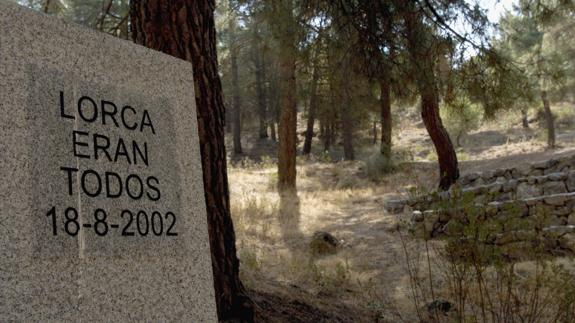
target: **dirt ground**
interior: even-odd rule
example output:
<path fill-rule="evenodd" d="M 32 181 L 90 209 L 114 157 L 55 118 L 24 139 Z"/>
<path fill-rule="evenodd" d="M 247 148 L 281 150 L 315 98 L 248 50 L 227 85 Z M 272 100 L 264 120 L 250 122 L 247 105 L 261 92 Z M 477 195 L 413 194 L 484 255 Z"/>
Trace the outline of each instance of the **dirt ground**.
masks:
<path fill-rule="evenodd" d="M 415 187 L 423 192 L 433 190 L 437 182 L 438 171 L 431 143 L 420 123 L 397 128 L 394 140 L 396 149 L 410 149 L 414 157 L 395 172 L 375 182 L 364 176 L 362 161 L 348 162 L 326 162 L 318 159 L 308 160 L 298 157 L 298 196 L 280 197 L 275 189 L 276 167 L 272 157 L 259 158 L 259 162 L 236 162 L 229 172 L 231 192 L 232 214 L 237 233 L 242 279 L 251 291 L 261 313 L 259 317 L 262 321 L 283 322 L 345 322 L 378 321 L 382 322 L 415 321 L 414 306 L 410 300 L 409 279 L 405 269 L 405 251 L 402 234 L 398 227 L 398 217 L 383 210 L 386 201 L 405 194 Z M 518 126 L 510 129 L 489 125 L 467 135 L 458 149 L 461 161 L 460 168 L 462 173 L 512 167 L 548 159 L 560 155 L 575 154 L 575 131 L 564 127 L 558 129 L 558 149 L 546 150 L 542 139 L 537 137 L 537 130 L 524 130 Z M 343 241 L 343 245 L 336 254 L 319 257 L 310 254 L 308 244 L 314 231 L 327 231 Z M 273 143 L 267 142 L 262 145 L 269 149 L 273 148 Z"/>

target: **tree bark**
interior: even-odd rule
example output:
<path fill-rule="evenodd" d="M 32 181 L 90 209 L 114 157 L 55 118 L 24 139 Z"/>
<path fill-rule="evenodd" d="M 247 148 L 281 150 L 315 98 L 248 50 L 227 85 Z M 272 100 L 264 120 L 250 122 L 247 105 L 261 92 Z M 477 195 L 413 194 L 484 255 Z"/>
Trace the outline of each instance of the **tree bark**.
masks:
<path fill-rule="evenodd" d="M 279 76 L 280 104 L 278 160 L 278 191 L 296 191 L 296 173 L 297 123 L 296 82 L 296 45 L 294 32 L 295 24 L 293 13 L 293 2 L 289 0 L 275 3 L 276 14 L 277 32 L 279 36 L 279 46 L 280 50 L 279 61 Z"/>
<path fill-rule="evenodd" d="M 373 123 L 373 140 L 372 144 L 375 145 L 377 142 L 378 137 L 377 134 L 378 134 L 377 131 L 377 123 L 375 120 Z"/>
<path fill-rule="evenodd" d="M 392 133 L 392 126 L 391 103 L 391 89 L 389 80 L 386 78 L 380 80 L 380 97 L 381 119 L 381 126 L 382 130 L 381 137 L 381 153 L 387 157 L 391 157 Z"/>
<path fill-rule="evenodd" d="M 440 178 L 439 188 L 443 190 L 448 190 L 451 185 L 454 184 L 459 177 L 458 162 L 454 148 L 448 133 L 442 123 L 439 113 L 439 103 L 437 91 L 434 87 L 421 89 L 421 113 L 423 121 L 435 147 L 439 162 Z"/>
<path fill-rule="evenodd" d="M 549 101 L 547 95 L 547 91 L 542 89 L 541 94 L 541 98 L 543 103 L 545 119 L 546 119 L 547 135 L 547 144 L 548 148 L 553 149 L 555 148 L 555 132 L 554 117 L 551 110 Z"/>
<path fill-rule="evenodd" d="M 314 131 L 314 126 L 316 117 L 318 101 L 318 97 L 317 93 L 319 78 L 319 66 L 318 68 L 319 61 L 320 45 L 318 42 L 318 46 L 314 55 L 312 77 L 310 89 L 310 98 L 308 114 L 307 125 L 303 149 L 303 154 L 308 156 L 311 152 L 312 143 Z"/>
<path fill-rule="evenodd" d="M 258 44 L 254 53 L 255 76 L 256 82 L 256 91 L 258 106 L 259 130 L 259 138 L 262 139 L 268 138 L 267 129 L 267 114 L 266 91 L 264 81 L 266 77 L 265 65 L 265 61 L 262 53 L 260 53 L 260 48 L 259 44 Z"/>
<path fill-rule="evenodd" d="M 525 129 L 529 129 L 529 124 L 527 112 L 525 109 L 521 109 L 522 121 L 522 127 Z"/>
<path fill-rule="evenodd" d="M 344 101 L 341 107 L 341 115 L 343 144 L 344 156 L 344 160 L 355 160 L 355 155 L 353 143 L 353 122 L 350 111 L 351 109 L 350 105 L 349 94 L 344 94 Z"/>
<path fill-rule="evenodd" d="M 233 146 L 233 151 L 236 156 L 242 154 L 241 135 L 241 105 L 240 90 L 238 76 L 238 69 L 237 60 L 239 48 L 237 45 L 236 35 L 236 26 L 235 15 L 232 14 L 229 20 L 229 29 L 228 27 L 229 38 L 231 70 L 232 100 L 233 104 L 232 111 Z"/>
<path fill-rule="evenodd" d="M 459 177 L 458 161 L 453 144 L 445 128 L 442 123 L 439 112 L 439 97 L 436 79 L 433 52 L 434 54 L 435 39 L 432 31 L 428 29 L 423 24 L 420 11 L 416 9 L 414 2 L 405 2 L 405 19 L 409 53 L 421 98 L 421 114 L 425 127 L 431 138 L 438 156 L 440 181 L 438 186 L 442 190 L 448 190 L 452 184 L 454 184 Z"/>
<path fill-rule="evenodd" d="M 217 69 L 216 38 L 213 12 L 215 8 L 215 0 L 176 0 L 170 1 L 148 0 L 131 0 L 131 19 L 132 35 L 135 42 L 191 62 L 194 70 L 194 89 L 197 107 L 198 128 L 203 175 L 205 196 L 215 292 L 219 320 L 253 321 L 253 305 L 239 279 L 239 261 L 236 255 L 235 236 L 230 210 L 225 147 L 224 142 L 224 118 L 225 112 L 221 92 L 221 85 Z"/>

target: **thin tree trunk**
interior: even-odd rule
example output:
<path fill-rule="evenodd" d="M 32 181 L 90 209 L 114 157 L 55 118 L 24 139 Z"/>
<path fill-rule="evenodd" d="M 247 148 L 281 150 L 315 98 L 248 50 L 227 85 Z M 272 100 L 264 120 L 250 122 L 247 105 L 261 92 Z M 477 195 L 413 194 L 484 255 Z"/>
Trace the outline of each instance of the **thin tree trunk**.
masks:
<path fill-rule="evenodd" d="M 547 144 L 548 148 L 553 149 L 555 148 L 555 132 L 554 117 L 552 113 L 546 90 L 541 90 L 541 98 L 543 103 L 545 119 L 546 119 L 547 135 Z"/>
<path fill-rule="evenodd" d="M 255 68 L 256 92 L 258 107 L 259 129 L 259 138 L 262 139 L 268 138 L 267 129 L 267 117 L 266 98 L 266 94 L 264 80 L 266 79 L 265 62 L 264 54 L 261 51 L 261 46 L 257 32 L 257 28 L 253 27 L 255 31 L 255 40 L 256 44 L 255 49 L 253 52 L 253 56 Z"/>
<path fill-rule="evenodd" d="M 378 137 L 377 136 L 378 132 L 377 134 L 377 123 L 375 120 L 373 123 L 373 138 L 372 143 L 374 146 L 377 142 Z"/>
<path fill-rule="evenodd" d="M 239 261 L 236 255 L 235 236 L 230 210 L 226 158 L 224 139 L 224 118 L 225 112 L 221 92 L 221 85 L 217 69 L 216 38 L 214 19 L 215 0 L 177 0 L 169 1 L 147 0 L 131 0 L 131 21 L 132 35 L 135 42 L 191 62 L 194 69 L 194 79 L 200 148 L 203 173 L 204 187 L 215 291 L 219 319 L 253 322 L 253 306 L 239 278 Z"/>
<path fill-rule="evenodd" d="M 314 55 L 314 64 L 313 68 L 311 84 L 310 89 L 310 98 L 308 114 L 307 125 L 303 150 L 303 155 L 309 155 L 311 152 L 312 143 L 314 131 L 314 126 L 316 117 L 318 101 L 318 97 L 317 93 L 319 78 L 319 58 L 320 48 L 318 43 L 318 48 L 316 48 L 316 52 Z"/>
<path fill-rule="evenodd" d="M 351 71 L 349 58 L 345 58 L 342 79 L 342 92 L 343 100 L 340 104 L 342 132 L 343 141 L 344 157 L 345 160 L 355 160 L 355 155 L 353 143 L 353 120 L 351 102 L 350 84 L 349 80 L 350 78 L 349 74 Z"/>
<path fill-rule="evenodd" d="M 240 90 L 238 76 L 238 64 L 237 66 L 238 48 L 235 34 L 236 26 L 235 15 L 232 14 L 229 20 L 229 29 L 228 29 L 230 44 L 230 54 L 232 86 L 232 99 L 233 103 L 232 114 L 233 144 L 233 149 L 234 155 L 242 155 L 241 134 L 241 105 Z"/>
<path fill-rule="evenodd" d="M 527 111 L 525 109 L 521 109 L 522 121 L 522 125 L 524 129 L 529 129 L 529 124 Z"/>
<path fill-rule="evenodd" d="M 51 0 L 45 0 L 44 5 L 42 11 L 47 14 L 49 13 L 50 6 L 51 4 Z"/>
<path fill-rule="evenodd" d="M 277 142 L 277 138 L 276 131 L 275 121 L 273 119 L 270 123 L 270 136 L 272 141 Z"/>
<path fill-rule="evenodd" d="M 297 125 L 296 84 L 296 49 L 295 36 L 293 32 L 294 19 L 293 14 L 293 4 L 291 0 L 275 3 L 278 22 L 280 51 L 279 60 L 279 78 L 280 102 L 278 164 L 278 191 L 296 191 L 296 173 Z"/>
<path fill-rule="evenodd" d="M 380 80 L 380 97 L 381 119 L 381 126 L 382 130 L 381 139 L 381 152 L 384 156 L 391 157 L 392 133 L 392 126 L 391 103 L 391 88 L 389 82 L 387 78 Z"/>

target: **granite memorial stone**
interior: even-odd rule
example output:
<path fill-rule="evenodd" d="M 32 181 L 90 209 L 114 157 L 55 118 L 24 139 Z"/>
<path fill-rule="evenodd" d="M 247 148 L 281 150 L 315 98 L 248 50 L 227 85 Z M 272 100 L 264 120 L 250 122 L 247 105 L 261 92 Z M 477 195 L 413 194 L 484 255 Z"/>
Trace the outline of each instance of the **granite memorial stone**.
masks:
<path fill-rule="evenodd" d="M 0 0 L 0 175 L 0 321 L 124 321 L 128 320 L 209 322 L 216 321 L 216 315 L 196 119 L 192 66 L 186 62 L 92 30 L 64 22 Z"/>

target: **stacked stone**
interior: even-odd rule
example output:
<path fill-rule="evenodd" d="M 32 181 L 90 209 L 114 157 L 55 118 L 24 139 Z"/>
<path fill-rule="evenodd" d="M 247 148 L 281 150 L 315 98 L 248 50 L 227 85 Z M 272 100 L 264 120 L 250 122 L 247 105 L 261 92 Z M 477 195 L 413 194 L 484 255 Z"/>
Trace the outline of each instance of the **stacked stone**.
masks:
<path fill-rule="evenodd" d="M 465 222 L 471 214 L 482 218 L 493 217 L 516 217 L 528 224 L 527 229 L 511 229 L 507 231 L 489 233 L 490 244 L 507 246 L 532 245 L 534 234 L 539 231 L 545 239 L 545 248 L 555 254 L 575 254 L 575 155 L 560 159 L 554 159 L 524 167 L 469 174 L 461 178 L 457 185 L 448 191 L 421 196 L 409 199 L 392 201 L 387 204 L 389 212 L 411 214 L 412 228 L 427 237 L 438 237 L 455 235 L 462 220 Z M 513 250 L 518 249 L 514 247 L 508 249 Z"/>
<path fill-rule="evenodd" d="M 519 200 L 543 196 L 575 192 L 575 155 L 560 159 L 553 159 L 531 165 L 527 167 L 495 170 L 482 173 L 471 173 L 461 177 L 457 184 L 449 191 L 410 198 L 390 201 L 385 204 L 388 212 L 396 214 L 413 210 L 426 210 L 441 201 L 451 199 L 454 194 L 473 194 L 475 203 L 486 204 L 493 201 L 500 201 Z"/>

